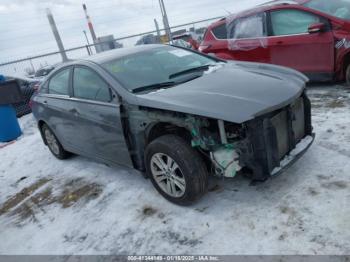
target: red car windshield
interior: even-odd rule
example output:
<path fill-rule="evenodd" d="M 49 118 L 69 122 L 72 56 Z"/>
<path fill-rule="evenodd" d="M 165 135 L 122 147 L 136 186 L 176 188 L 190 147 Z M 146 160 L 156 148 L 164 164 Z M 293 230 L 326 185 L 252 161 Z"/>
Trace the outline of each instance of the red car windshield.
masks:
<path fill-rule="evenodd" d="M 336 17 L 343 19 L 350 20 L 350 0 L 312 0 L 304 4 L 304 6 L 317 10 Z"/>

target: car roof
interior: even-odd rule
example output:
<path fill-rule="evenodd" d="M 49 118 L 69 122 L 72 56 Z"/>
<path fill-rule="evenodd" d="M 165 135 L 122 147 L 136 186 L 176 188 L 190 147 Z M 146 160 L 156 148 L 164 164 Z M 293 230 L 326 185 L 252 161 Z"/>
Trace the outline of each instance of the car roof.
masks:
<path fill-rule="evenodd" d="M 303 4 L 311 1 L 312 0 L 294 0 L 299 4 Z"/>
<path fill-rule="evenodd" d="M 296 1 L 292 0 L 275 0 L 273 1 L 269 1 L 262 4 L 256 6 L 252 8 L 239 12 L 228 17 L 228 18 L 233 17 L 240 18 L 238 17 L 243 17 L 266 11 L 279 6 L 292 5 L 299 5 L 300 3 Z"/>
<path fill-rule="evenodd" d="M 269 1 L 261 4 L 257 6 L 271 6 L 278 5 L 295 4 L 299 4 L 298 1 L 292 0 L 272 0 L 274 1 Z"/>
<path fill-rule="evenodd" d="M 110 61 L 130 55 L 135 54 L 156 48 L 163 47 L 167 46 L 166 45 L 158 44 L 151 44 L 147 45 L 142 45 L 131 47 L 130 47 L 115 49 L 107 51 L 95 55 L 89 56 L 75 61 L 77 61 L 81 60 L 93 62 L 98 64 L 102 64 Z"/>

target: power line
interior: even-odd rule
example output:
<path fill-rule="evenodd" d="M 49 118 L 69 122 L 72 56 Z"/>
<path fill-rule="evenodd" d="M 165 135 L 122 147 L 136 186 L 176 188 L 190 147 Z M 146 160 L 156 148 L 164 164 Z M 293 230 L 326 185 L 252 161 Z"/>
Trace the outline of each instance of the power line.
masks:
<path fill-rule="evenodd" d="M 212 18 L 199 20 L 183 24 L 180 24 L 172 27 L 173 29 L 188 26 L 193 24 L 200 23 L 204 22 L 218 19 L 222 17 L 221 15 L 220 17 L 216 17 Z M 151 34 L 157 32 L 153 30 L 154 31 L 145 32 L 137 34 L 116 38 L 115 41 L 120 41 L 127 40 L 133 38 L 139 37 L 143 35 Z M 83 43 L 82 46 L 70 48 L 66 49 L 67 52 L 74 51 L 84 48 L 85 46 Z M 77 43 L 79 42 L 77 41 L 73 41 Z M 78 41 L 82 43 L 84 42 L 82 41 Z M 162 29 L 160 30 L 164 31 L 164 29 Z M 39 57 L 43 55 L 38 55 Z M 66 44 L 67 47 L 67 41 L 65 44 Z M 56 52 L 52 52 L 52 53 L 56 53 L 57 51 Z M 47 55 L 51 55 L 53 54 L 49 54 Z M 49 50 L 47 49 L 46 49 L 44 50 Z M 25 60 L 29 58 L 24 59 Z M 10 62 L 8 63 L 13 63 L 11 62 Z M 52 50 L 51 48 L 50 50 Z M 42 49 L 41 51 L 43 51 Z"/>

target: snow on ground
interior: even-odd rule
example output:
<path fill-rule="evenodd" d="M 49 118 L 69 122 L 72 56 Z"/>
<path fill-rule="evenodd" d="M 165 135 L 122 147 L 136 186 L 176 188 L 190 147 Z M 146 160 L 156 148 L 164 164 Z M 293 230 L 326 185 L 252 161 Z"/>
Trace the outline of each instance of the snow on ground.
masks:
<path fill-rule="evenodd" d="M 211 179 L 210 191 L 200 202 L 190 207 L 179 207 L 168 202 L 155 191 L 149 181 L 144 179 L 138 172 L 122 168 L 111 168 L 79 156 L 63 161 L 56 160 L 42 142 L 32 116 L 26 116 L 20 120 L 24 135 L 15 143 L 0 150 L 0 254 L 218 254 L 350 254 L 350 115 L 350 91 L 340 86 L 310 87 L 309 93 L 312 99 L 315 131 L 317 135 L 315 143 L 302 159 L 284 173 L 262 184 L 251 186 L 248 180 L 240 177 L 231 180 Z"/>

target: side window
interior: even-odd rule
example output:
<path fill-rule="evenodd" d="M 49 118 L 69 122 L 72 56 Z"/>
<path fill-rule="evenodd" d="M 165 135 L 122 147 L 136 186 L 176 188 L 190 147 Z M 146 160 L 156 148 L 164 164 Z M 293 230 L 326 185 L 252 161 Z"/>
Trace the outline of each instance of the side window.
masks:
<path fill-rule="evenodd" d="M 234 23 L 232 28 L 230 31 L 230 38 L 233 39 L 255 38 L 256 38 L 265 36 L 264 23 L 265 18 L 264 20 L 265 15 L 263 14 L 259 14 L 254 16 L 243 18 L 241 18 L 233 22 Z"/>
<path fill-rule="evenodd" d="M 105 102 L 109 102 L 112 100 L 110 90 L 108 84 L 104 81 L 101 78 L 98 74 L 91 70 L 86 68 L 81 67 L 77 67 L 74 69 L 73 84 L 74 97 L 79 98 L 98 101 Z"/>
<path fill-rule="evenodd" d="M 222 40 L 227 39 L 227 32 L 226 23 L 223 24 L 218 26 L 212 29 L 213 34 L 214 34 L 217 39 L 221 39 Z"/>
<path fill-rule="evenodd" d="M 290 10 L 283 10 L 271 12 L 271 17 L 272 35 L 275 36 L 288 35 L 308 33 L 308 27 L 314 23 L 320 22 L 320 18 L 317 16 L 307 12 L 297 10 L 293 10 L 289 9 Z"/>
<path fill-rule="evenodd" d="M 70 68 L 63 70 L 56 74 L 50 79 L 48 87 L 48 93 L 51 94 L 65 95 L 69 95 L 69 82 Z"/>

